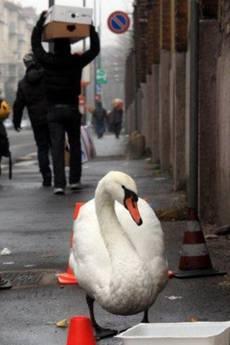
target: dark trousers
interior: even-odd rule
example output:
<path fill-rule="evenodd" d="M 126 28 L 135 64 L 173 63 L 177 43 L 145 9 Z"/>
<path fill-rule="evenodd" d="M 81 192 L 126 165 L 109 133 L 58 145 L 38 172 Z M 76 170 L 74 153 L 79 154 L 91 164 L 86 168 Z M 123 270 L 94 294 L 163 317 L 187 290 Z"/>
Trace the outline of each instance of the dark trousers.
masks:
<path fill-rule="evenodd" d="M 70 154 L 70 159 L 69 182 L 71 184 L 75 183 L 80 182 L 81 174 L 81 144 L 80 135 L 81 119 L 81 115 L 75 106 L 57 105 L 50 108 L 48 114 L 48 121 L 50 132 L 51 139 L 53 164 L 54 180 L 54 186 L 57 188 L 63 188 L 66 186 L 65 165 L 64 155 L 65 139 L 65 134 L 67 134 L 69 144 Z"/>
<path fill-rule="evenodd" d="M 0 159 L 3 156 L 8 157 L 10 153 L 9 150 L 9 142 L 6 130 L 4 125 L 2 121 L 0 119 Z"/>
<path fill-rule="evenodd" d="M 121 123 L 114 123 L 113 126 L 113 130 L 116 137 L 119 138 L 119 137 L 121 130 Z"/>
<path fill-rule="evenodd" d="M 51 180 L 51 171 L 50 166 L 49 153 L 51 145 L 48 123 L 46 124 L 32 124 L 33 131 L 37 149 L 38 162 L 40 171 L 43 177 L 43 179 L 46 179 L 50 178 Z"/>
<path fill-rule="evenodd" d="M 96 120 L 95 123 L 95 130 L 98 138 L 101 138 L 103 135 L 105 131 L 105 127 L 104 120 L 102 121 Z"/>

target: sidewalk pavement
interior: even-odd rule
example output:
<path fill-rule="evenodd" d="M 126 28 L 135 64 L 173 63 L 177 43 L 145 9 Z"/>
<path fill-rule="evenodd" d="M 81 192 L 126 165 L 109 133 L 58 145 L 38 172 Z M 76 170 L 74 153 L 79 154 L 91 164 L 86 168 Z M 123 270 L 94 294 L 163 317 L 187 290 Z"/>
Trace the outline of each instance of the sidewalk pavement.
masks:
<path fill-rule="evenodd" d="M 8 256 L 0 256 L 0 272 L 11 279 L 15 288 L 4 292 L 4 298 L 0 300 L 0 310 L 5 310 L 0 315 L 0 345 L 38 345 L 44 342 L 58 345 L 65 344 L 66 332 L 55 327 L 55 321 L 78 314 L 87 314 L 83 292 L 75 287 L 60 289 L 54 284 L 54 272 L 65 270 L 68 261 L 69 241 L 72 225 L 72 213 L 76 202 L 87 201 L 93 197 L 97 183 L 103 175 L 112 170 L 119 170 L 130 174 L 136 181 L 140 197 L 145 198 L 159 214 L 165 234 L 166 242 L 166 251 L 169 263 L 169 268 L 174 271 L 178 270 L 178 266 L 183 238 L 183 233 L 186 229 L 187 224 L 182 212 L 171 212 L 171 210 L 183 210 L 185 205 L 185 196 L 183 192 L 174 192 L 171 177 L 160 172 L 159 167 L 153 165 L 149 159 L 127 160 L 125 156 L 127 141 L 127 136 L 121 136 L 120 140 L 109 134 L 100 139 L 95 139 L 97 158 L 84 164 L 82 182 L 84 186 L 83 190 L 75 194 L 68 190 L 65 196 L 54 196 L 51 189 L 45 189 L 41 187 L 37 164 L 32 155 L 32 159 L 15 165 L 13 180 L 8 180 L 6 173 L 0 177 L 0 249 L 9 248 L 12 253 Z M 150 311 L 150 322 L 173 322 L 194 320 L 207 321 L 223 321 L 229 319 L 230 292 L 230 275 L 184 280 L 172 279 Z M 214 238 L 210 237 L 207 242 L 211 259 L 215 269 L 230 271 L 229 237 L 223 236 Z M 99 307 L 97 314 L 103 326 L 110 327 L 115 324 L 122 329 L 125 325 L 129 327 L 139 322 L 142 316 L 138 315 L 126 318 L 105 314 Z M 100 341 L 100 345 L 119 344 L 118 339 Z M 30 272 L 30 277 L 22 272 Z M 162 211 L 167 210 L 169 216 Z"/>

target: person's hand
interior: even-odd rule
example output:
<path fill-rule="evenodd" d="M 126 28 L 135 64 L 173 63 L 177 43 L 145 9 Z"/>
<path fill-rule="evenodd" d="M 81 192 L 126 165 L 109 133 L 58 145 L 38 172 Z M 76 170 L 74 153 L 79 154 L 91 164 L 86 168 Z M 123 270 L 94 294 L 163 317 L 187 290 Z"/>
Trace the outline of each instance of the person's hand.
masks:
<path fill-rule="evenodd" d="M 46 19 L 47 15 L 47 11 L 43 11 L 40 15 L 40 16 L 37 22 L 37 26 L 43 26 L 44 23 Z"/>

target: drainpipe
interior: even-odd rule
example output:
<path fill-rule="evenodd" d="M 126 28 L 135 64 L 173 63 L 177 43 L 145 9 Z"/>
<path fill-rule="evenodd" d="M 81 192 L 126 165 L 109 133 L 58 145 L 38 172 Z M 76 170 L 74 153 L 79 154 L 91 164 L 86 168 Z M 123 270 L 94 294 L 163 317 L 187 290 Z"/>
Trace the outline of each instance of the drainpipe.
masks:
<path fill-rule="evenodd" d="M 133 49 L 134 55 L 133 72 L 134 78 L 133 82 L 134 92 L 134 115 L 135 119 L 134 126 L 135 126 L 134 130 L 138 130 L 138 108 L 137 89 L 138 91 L 137 84 L 137 46 L 136 42 L 137 34 L 137 28 L 136 24 L 137 16 L 136 10 L 137 12 L 137 2 L 136 0 L 134 4 L 133 21 L 134 21 L 133 28 L 133 43 L 134 51 Z"/>
<path fill-rule="evenodd" d="M 191 13 L 190 36 L 191 51 L 190 64 L 190 130 L 190 140 L 189 163 L 189 170 L 188 193 L 188 203 L 189 213 L 190 219 L 198 219 L 198 66 L 199 60 L 198 62 L 199 26 L 199 4 L 198 0 L 191 0 L 190 5 Z"/>
<path fill-rule="evenodd" d="M 134 53 L 133 70 L 133 74 L 134 78 L 133 85 L 134 105 L 134 116 L 135 120 L 134 125 L 134 130 L 138 130 L 138 109 L 137 92 L 137 70 L 136 53 L 136 47 L 134 47 Z"/>

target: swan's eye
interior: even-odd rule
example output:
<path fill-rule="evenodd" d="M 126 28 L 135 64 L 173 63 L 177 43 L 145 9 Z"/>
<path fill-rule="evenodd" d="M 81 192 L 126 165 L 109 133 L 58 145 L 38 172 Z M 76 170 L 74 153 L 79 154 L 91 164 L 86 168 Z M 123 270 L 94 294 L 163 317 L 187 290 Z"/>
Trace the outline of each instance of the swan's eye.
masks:
<path fill-rule="evenodd" d="M 125 207 L 129 212 L 131 216 L 137 225 L 139 226 L 143 223 L 139 212 L 137 203 L 138 201 L 138 197 L 136 193 L 130 190 L 123 186 L 122 187 L 124 190 L 125 194 L 124 201 L 124 205 Z"/>
<path fill-rule="evenodd" d="M 125 195 L 125 199 L 129 198 L 133 200 L 132 201 L 136 203 L 138 201 L 138 197 L 136 193 L 128 189 L 124 186 L 121 187 L 124 189 Z"/>

